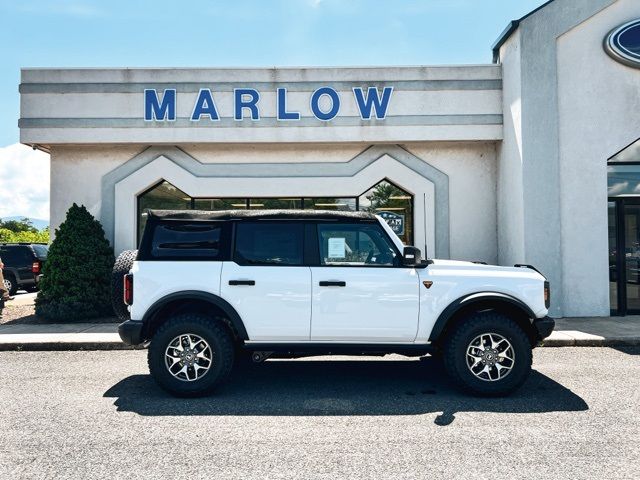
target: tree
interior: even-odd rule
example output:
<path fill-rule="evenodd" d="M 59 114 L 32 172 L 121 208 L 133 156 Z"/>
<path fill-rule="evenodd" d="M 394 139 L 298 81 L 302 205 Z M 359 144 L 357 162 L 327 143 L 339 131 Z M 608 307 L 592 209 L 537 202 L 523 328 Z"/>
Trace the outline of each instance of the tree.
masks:
<path fill-rule="evenodd" d="M 4 221 L 0 218 L 0 229 L 4 229 L 9 230 L 16 233 L 25 232 L 38 233 L 38 230 L 33 225 L 29 218 L 23 218 L 20 220 L 8 220 Z"/>
<path fill-rule="evenodd" d="M 114 261 L 113 250 L 106 239 L 102 226 L 87 210 L 84 206 L 79 206 L 74 203 L 67 213 L 65 220 L 56 231 L 55 238 L 50 247 L 47 259 L 43 269 L 43 276 L 36 302 L 36 314 L 53 321 L 79 321 L 91 318 L 113 315 L 110 299 L 110 276 Z"/>

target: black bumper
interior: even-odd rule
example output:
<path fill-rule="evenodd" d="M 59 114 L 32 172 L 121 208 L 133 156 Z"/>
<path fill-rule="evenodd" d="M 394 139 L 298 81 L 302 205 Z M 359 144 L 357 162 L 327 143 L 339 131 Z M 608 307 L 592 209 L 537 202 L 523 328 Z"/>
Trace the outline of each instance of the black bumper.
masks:
<path fill-rule="evenodd" d="M 141 321 L 128 320 L 119 325 L 118 330 L 119 335 L 122 340 L 125 344 L 132 345 L 139 345 L 144 342 L 142 334 L 144 325 Z"/>
<path fill-rule="evenodd" d="M 546 338 L 551 334 L 555 327 L 555 320 L 552 318 L 547 316 L 547 317 L 535 319 L 533 324 L 537 332 L 538 340 L 542 340 Z"/>

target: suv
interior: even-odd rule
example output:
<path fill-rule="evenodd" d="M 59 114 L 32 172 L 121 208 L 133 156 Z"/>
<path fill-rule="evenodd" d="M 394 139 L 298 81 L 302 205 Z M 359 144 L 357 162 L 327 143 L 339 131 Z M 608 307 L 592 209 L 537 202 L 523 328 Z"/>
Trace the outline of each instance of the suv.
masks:
<path fill-rule="evenodd" d="M 3 274 L 4 278 L 4 285 L 11 296 L 15 295 L 18 289 L 24 289 L 28 291 L 36 291 L 41 277 L 42 269 L 47 257 L 49 247 L 45 244 L 17 243 L 0 243 L 0 257 L 4 264 Z"/>
<path fill-rule="evenodd" d="M 322 354 L 374 355 L 399 354 L 410 356 L 438 355 L 454 383 L 473 393 L 484 395 L 505 395 L 519 387 L 531 372 L 532 348 L 551 333 L 555 321 L 548 317 L 549 283 L 531 266 L 499 267 L 477 263 L 439 260 L 422 261 L 419 249 L 404 245 L 382 218 L 365 212 L 286 211 L 227 211 L 219 212 L 149 211 L 139 250 L 121 253 L 113 272 L 114 306 L 120 317 L 127 319 L 118 327 L 122 340 L 129 345 L 149 344 L 148 361 L 150 372 L 162 388 L 178 396 L 194 396 L 211 392 L 227 378 L 236 359 L 246 356 L 259 363 L 271 356 L 291 358 Z"/>

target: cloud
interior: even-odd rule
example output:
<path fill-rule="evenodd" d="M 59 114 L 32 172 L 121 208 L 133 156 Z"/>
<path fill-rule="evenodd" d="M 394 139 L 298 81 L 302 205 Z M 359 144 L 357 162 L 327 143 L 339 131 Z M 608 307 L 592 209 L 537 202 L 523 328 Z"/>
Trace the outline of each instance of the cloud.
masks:
<path fill-rule="evenodd" d="M 41 219 L 49 219 L 50 166 L 49 155 L 43 152 L 34 150 L 21 144 L 15 144 L 0 148 L 0 218 L 10 216 L 23 216 Z"/>
<path fill-rule="evenodd" d="M 314 8 L 318 8 L 323 1 L 324 0 L 309 0 L 310 5 Z"/>

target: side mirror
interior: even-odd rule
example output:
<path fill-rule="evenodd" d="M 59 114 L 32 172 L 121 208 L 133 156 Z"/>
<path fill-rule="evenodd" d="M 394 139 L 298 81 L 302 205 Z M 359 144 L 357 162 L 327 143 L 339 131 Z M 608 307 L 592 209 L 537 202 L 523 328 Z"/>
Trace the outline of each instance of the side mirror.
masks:
<path fill-rule="evenodd" d="M 421 252 L 417 247 L 411 246 L 405 246 L 403 251 L 402 266 L 417 266 L 422 263 Z"/>

